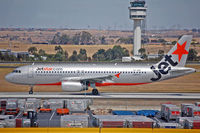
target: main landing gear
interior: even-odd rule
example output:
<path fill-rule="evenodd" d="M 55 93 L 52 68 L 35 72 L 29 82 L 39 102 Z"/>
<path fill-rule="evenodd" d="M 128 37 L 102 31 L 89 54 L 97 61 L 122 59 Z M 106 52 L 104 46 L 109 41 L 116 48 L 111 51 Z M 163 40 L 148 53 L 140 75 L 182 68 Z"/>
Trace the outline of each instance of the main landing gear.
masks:
<path fill-rule="evenodd" d="M 93 89 L 92 92 L 93 95 L 99 95 L 99 93 L 97 89 Z"/>
<path fill-rule="evenodd" d="M 30 86 L 29 94 L 33 94 L 33 86 Z"/>
<path fill-rule="evenodd" d="M 92 91 L 92 95 L 99 95 L 99 92 L 97 88 L 96 87 L 95 83 L 91 83 L 90 86 L 94 89 Z"/>

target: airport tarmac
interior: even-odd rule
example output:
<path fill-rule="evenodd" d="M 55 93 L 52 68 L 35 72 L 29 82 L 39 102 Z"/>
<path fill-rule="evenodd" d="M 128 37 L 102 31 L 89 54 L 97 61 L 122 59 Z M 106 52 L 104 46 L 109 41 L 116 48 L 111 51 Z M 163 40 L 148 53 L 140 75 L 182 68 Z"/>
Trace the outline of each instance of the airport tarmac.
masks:
<path fill-rule="evenodd" d="M 101 92 L 100 95 L 95 96 L 90 93 L 83 93 L 85 92 L 79 93 L 81 92 L 77 93 L 57 92 L 34 92 L 34 94 L 30 95 L 29 96 L 28 92 L 1 92 L 0 94 L 0 98 L 39 98 L 50 99 L 54 98 L 58 99 L 73 98 L 83 98 L 102 99 L 172 99 L 170 100 L 174 99 L 193 100 L 199 100 L 200 98 L 200 93 L 109 93 Z"/>

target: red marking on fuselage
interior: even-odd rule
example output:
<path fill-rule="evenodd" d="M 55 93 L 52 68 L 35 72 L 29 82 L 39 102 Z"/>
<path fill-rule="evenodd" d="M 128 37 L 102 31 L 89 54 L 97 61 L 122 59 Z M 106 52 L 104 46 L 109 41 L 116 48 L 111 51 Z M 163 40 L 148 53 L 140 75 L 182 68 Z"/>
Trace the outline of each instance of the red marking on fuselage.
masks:
<path fill-rule="evenodd" d="M 118 79 L 121 73 L 119 73 L 115 75 Z"/>
<path fill-rule="evenodd" d="M 149 84 L 147 83 L 96 83 L 96 86 L 113 86 L 111 85 L 118 86 L 127 86 L 136 85 Z"/>
<path fill-rule="evenodd" d="M 58 83 L 54 83 L 42 84 L 36 84 L 39 85 L 43 86 L 44 84 L 44 86 L 55 85 L 61 85 L 61 82 L 56 82 Z"/>
<path fill-rule="evenodd" d="M 52 71 L 54 69 L 52 68 L 46 67 L 44 68 L 43 69 L 43 70 L 48 71 Z"/>
<path fill-rule="evenodd" d="M 118 86 L 127 86 L 136 85 L 149 84 L 147 83 L 95 83 L 96 86 L 113 86 L 111 85 Z M 58 82 L 56 83 L 42 84 L 36 84 L 39 85 L 43 86 L 56 85 L 60 85 L 63 83 L 59 82 Z"/>

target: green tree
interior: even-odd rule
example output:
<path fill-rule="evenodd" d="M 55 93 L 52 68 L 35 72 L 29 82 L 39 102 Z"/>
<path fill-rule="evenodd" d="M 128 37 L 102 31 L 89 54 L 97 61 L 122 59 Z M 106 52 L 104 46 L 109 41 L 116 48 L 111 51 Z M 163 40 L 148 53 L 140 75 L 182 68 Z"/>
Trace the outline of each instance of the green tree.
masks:
<path fill-rule="evenodd" d="M 128 50 L 125 50 L 127 49 L 120 47 L 122 46 L 117 45 L 119 46 L 115 46 L 112 48 L 113 54 L 112 60 L 119 59 L 120 59 L 124 56 L 129 56 L 129 54 Z"/>
<path fill-rule="evenodd" d="M 80 43 L 83 44 L 89 44 L 89 43 L 91 40 L 92 35 L 88 32 L 84 31 L 82 31 L 81 34 Z"/>
<path fill-rule="evenodd" d="M 29 53 L 34 54 L 37 52 L 37 48 L 35 47 L 30 47 L 28 50 Z"/>
<path fill-rule="evenodd" d="M 71 36 L 69 36 L 65 34 L 63 35 L 59 38 L 59 44 L 69 44 L 71 40 L 70 37 Z"/>
<path fill-rule="evenodd" d="M 164 51 L 163 50 L 159 50 L 158 53 L 159 59 L 162 59 L 164 55 Z"/>
<path fill-rule="evenodd" d="M 42 57 L 37 53 L 34 53 L 34 59 L 37 61 L 43 61 Z"/>
<path fill-rule="evenodd" d="M 54 49 L 57 53 L 61 53 L 62 55 L 63 51 L 63 50 L 61 46 L 59 45 L 60 46 L 55 46 L 55 49 Z"/>
<path fill-rule="evenodd" d="M 142 55 L 144 55 L 146 51 L 146 49 L 145 48 L 141 48 L 137 51 Z"/>
<path fill-rule="evenodd" d="M 141 58 L 146 59 L 144 60 L 148 60 L 148 56 L 145 54 L 143 54 Z"/>
<path fill-rule="evenodd" d="M 88 62 L 90 62 L 92 61 L 91 57 L 88 57 L 87 61 L 88 59 Z"/>
<path fill-rule="evenodd" d="M 69 61 L 78 61 L 77 51 L 75 50 L 74 49 L 72 56 L 69 57 Z"/>
<path fill-rule="evenodd" d="M 173 41 L 172 43 L 174 46 L 177 42 L 178 41 Z"/>
<path fill-rule="evenodd" d="M 108 60 L 112 60 L 114 56 L 114 52 L 113 49 L 109 48 L 111 49 L 106 50 L 105 55 L 106 60 L 105 58 L 105 60 L 110 61 Z"/>
<path fill-rule="evenodd" d="M 30 36 L 28 39 L 27 37 L 27 41 L 29 41 L 29 43 L 32 43 L 32 40 Z"/>
<path fill-rule="evenodd" d="M 72 43 L 78 45 L 80 44 L 80 33 L 76 33 L 73 37 L 72 39 Z"/>
<path fill-rule="evenodd" d="M 66 62 L 68 59 L 68 52 L 66 51 L 64 51 L 64 58 Z"/>
<path fill-rule="evenodd" d="M 45 56 L 46 55 L 45 50 L 41 49 L 40 49 L 38 53 L 39 53 L 40 56 Z"/>
<path fill-rule="evenodd" d="M 54 61 L 54 56 L 56 55 L 52 54 L 47 54 L 47 61 Z"/>
<path fill-rule="evenodd" d="M 129 56 L 129 51 L 127 49 L 123 48 L 120 46 L 115 46 L 111 49 L 109 49 L 105 51 L 104 49 L 101 49 L 96 52 L 92 57 L 93 57 L 93 60 L 98 61 L 108 61 L 113 60 L 120 59 L 124 56 Z"/>
<path fill-rule="evenodd" d="M 104 49 L 99 49 L 95 54 L 94 53 L 92 57 L 94 61 L 105 61 L 105 50 Z"/>
<path fill-rule="evenodd" d="M 8 52 L 6 52 L 3 57 L 3 60 L 8 61 L 10 60 L 10 56 L 9 56 Z"/>
<path fill-rule="evenodd" d="M 16 56 L 15 56 L 11 54 L 9 57 L 9 61 L 17 61 L 17 60 Z"/>
<path fill-rule="evenodd" d="M 60 32 L 57 32 L 54 36 L 50 43 L 53 44 L 58 44 L 60 41 Z"/>
<path fill-rule="evenodd" d="M 57 52 L 54 57 L 54 60 L 57 61 L 63 61 L 63 57 L 62 53 L 58 52 Z"/>
<path fill-rule="evenodd" d="M 198 31 L 195 27 L 194 29 L 193 27 L 192 32 L 197 32 Z"/>
<path fill-rule="evenodd" d="M 105 36 L 102 36 L 100 37 L 99 38 L 101 44 L 106 44 Z"/>
<path fill-rule="evenodd" d="M 3 60 L 3 55 L 0 51 L 0 60 Z"/>
<path fill-rule="evenodd" d="M 163 43 L 168 42 L 166 40 L 162 39 L 158 39 L 158 42 Z"/>
<path fill-rule="evenodd" d="M 91 41 L 92 39 L 93 44 L 96 44 L 97 40 L 94 35 L 93 37 L 92 35 Z"/>
<path fill-rule="evenodd" d="M 31 59 L 28 55 L 20 54 L 17 56 L 17 60 L 20 61 L 34 61 L 32 60 Z"/>
<path fill-rule="evenodd" d="M 190 49 L 189 52 L 187 60 L 191 61 L 195 61 L 197 58 L 198 52 L 194 49 Z"/>
<path fill-rule="evenodd" d="M 87 61 L 87 53 L 85 49 L 80 49 L 78 57 L 79 60 L 83 61 Z"/>
<path fill-rule="evenodd" d="M 117 41 L 117 43 L 132 44 L 133 44 L 133 38 L 131 37 L 126 38 L 122 37 L 120 37 Z"/>
<path fill-rule="evenodd" d="M 160 55 L 164 55 L 164 51 L 163 50 L 159 50 L 158 53 Z"/>

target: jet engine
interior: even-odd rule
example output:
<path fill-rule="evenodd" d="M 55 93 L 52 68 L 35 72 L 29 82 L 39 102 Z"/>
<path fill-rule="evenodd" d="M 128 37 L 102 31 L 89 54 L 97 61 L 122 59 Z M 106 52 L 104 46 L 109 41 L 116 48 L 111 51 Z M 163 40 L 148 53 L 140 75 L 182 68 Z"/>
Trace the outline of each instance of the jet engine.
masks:
<path fill-rule="evenodd" d="M 87 86 L 80 82 L 70 81 L 63 81 L 61 85 L 63 91 L 73 92 L 77 92 L 89 89 L 87 87 Z"/>

